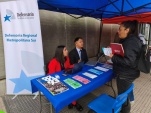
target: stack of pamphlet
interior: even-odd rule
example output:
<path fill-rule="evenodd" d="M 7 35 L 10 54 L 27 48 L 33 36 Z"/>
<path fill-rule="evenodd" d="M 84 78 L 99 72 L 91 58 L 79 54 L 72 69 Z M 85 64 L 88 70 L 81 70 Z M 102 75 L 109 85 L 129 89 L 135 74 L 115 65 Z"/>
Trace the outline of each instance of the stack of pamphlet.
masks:
<path fill-rule="evenodd" d="M 47 77 L 43 77 L 36 80 L 38 81 L 49 91 L 51 91 L 49 92 L 53 95 L 56 95 L 61 93 L 69 89 L 69 88 L 58 79 L 54 77 L 50 76 L 45 76 Z"/>

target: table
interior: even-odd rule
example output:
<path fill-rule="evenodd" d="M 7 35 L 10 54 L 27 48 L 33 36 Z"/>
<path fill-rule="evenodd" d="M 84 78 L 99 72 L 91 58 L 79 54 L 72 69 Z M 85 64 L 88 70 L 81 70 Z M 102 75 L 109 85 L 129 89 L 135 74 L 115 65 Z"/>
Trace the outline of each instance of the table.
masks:
<path fill-rule="evenodd" d="M 62 76 L 63 72 L 64 71 L 61 71 L 57 73 L 51 74 L 51 76 L 55 76 L 56 74 L 60 76 L 60 78 L 59 80 L 64 83 L 64 84 L 68 86 L 69 90 L 66 91 L 60 94 L 54 96 L 42 85 L 37 81 L 38 78 L 31 80 L 32 92 L 33 93 L 37 91 L 39 91 L 43 93 L 44 95 L 52 104 L 56 113 L 57 113 L 66 106 L 70 104 L 71 102 L 76 100 L 91 92 L 97 88 L 112 80 L 113 76 L 113 72 L 112 69 L 109 69 L 109 71 L 105 72 L 97 77 L 93 79 L 90 78 L 84 75 L 81 74 L 88 71 L 89 69 L 93 69 L 94 67 L 92 66 L 84 65 L 83 70 L 78 73 L 71 75 L 66 76 Z M 82 85 L 82 87 L 75 89 L 74 89 L 67 84 L 62 80 L 64 80 L 68 78 L 71 78 L 76 75 L 79 75 L 85 78 L 90 80 L 91 82 L 87 84 L 86 85 L 81 83 Z M 97 66 L 102 66 L 103 64 L 98 63 Z"/>

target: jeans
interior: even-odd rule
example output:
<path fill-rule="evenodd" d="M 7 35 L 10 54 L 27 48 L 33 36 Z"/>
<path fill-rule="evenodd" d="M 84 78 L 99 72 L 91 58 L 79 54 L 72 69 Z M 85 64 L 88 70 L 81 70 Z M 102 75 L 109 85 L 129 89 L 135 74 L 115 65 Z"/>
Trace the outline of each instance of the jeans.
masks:
<path fill-rule="evenodd" d="M 130 85 L 131 87 L 132 81 L 127 80 L 129 79 L 122 79 L 118 76 L 117 75 L 116 81 L 117 83 L 118 95 L 124 93 L 128 88 L 129 90 Z M 128 97 L 126 102 L 122 105 L 122 108 L 120 113 L 130 113 L 131 106 L 129 97 Z"/>

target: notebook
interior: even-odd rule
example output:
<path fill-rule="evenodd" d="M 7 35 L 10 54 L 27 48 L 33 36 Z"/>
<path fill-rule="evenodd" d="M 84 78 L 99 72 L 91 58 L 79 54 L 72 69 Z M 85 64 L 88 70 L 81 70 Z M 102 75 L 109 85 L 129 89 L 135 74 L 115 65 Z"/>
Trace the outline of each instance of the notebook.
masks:
<path fill-rule="evenodd" d="M 124 56 L 124 50 L 122 44 L 116 43 L 110 43 L 110 47 L 112 48 L 112 54 L 117 54 L 122 56 L 123 58 Z"/>

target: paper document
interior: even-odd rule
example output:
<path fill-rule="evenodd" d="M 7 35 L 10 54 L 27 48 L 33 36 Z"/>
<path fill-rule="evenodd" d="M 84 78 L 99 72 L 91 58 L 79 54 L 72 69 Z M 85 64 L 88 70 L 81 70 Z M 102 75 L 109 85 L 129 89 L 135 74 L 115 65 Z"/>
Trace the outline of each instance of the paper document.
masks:
<path fill-rule="evenodd" d="M 113 67 L 113 66 L 108 64 L 104 64 L 103 66 L 102 64 L 102 67 L 112 69 Z"/>
<path fill-rule="evenodd" d="M 102 49 L 104 54 L 107 56 L 110 56 L 111 52 L 112 54 L 112 49 L 110 48 L 105 48 L 103 47 Z"/>
<path fill-rule="evenodd" d="M 107 72 L 109 69 L 98 66 L 94 67 L 94 68 L 102 71 Z"/>
<path fill-rule="evenodd" d="M 116 43 L 110 43 L 110 47 L 108 48 L 103 48 L 105 47 L 102 48 L 103 52 L 106 56 L 110 56 L 110 54 L 116 54 L 121 56 L 124 57 L 124 50 L 122 44 Z"/>
<path fill-rule="evenodd" d="M 70 78 L 68 78 L 64 80 L 64 82 L 73 88 L 76 89 L 82 86 L 83 85 L 78 82 Z"/>
<path fill-rule="evenodd" d="M 95 74 L 99 75 L 103 73 L 104 72 L 94 69 L 90 69 L 87 71 L 89 71 Z"/>
<path fill-rule="evenodd" d="M 86 72 L 82 74 L 88 77 L 93 79 L 97 77 L 98 76 L 93 74 Z"/>
<path fill-rule="evenodd" d="M 73 78 L 78 81 L 82 82 L 84 84 L 88 84 L 90 81 L 87 79 L 78 75 L 75 76 L 71 78 Z"/>

